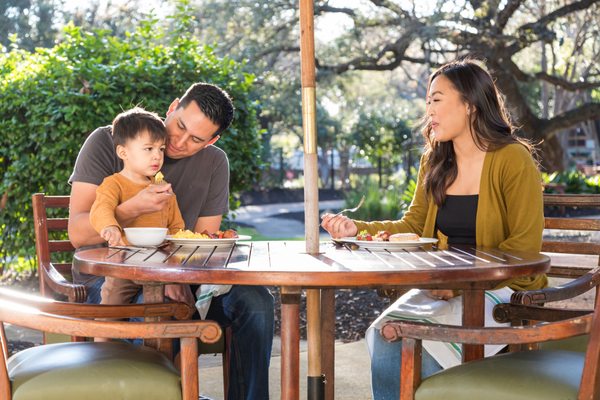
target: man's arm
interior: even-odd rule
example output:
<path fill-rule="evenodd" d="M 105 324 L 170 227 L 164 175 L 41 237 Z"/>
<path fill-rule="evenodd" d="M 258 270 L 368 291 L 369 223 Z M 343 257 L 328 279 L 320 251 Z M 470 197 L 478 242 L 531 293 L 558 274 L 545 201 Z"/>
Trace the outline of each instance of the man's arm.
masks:
<path fill-rule="evenodd" d="M 194 231 L 197 232 L 202 232 L 205 230 L 210 233 L 213 233 L 219 230 L 221 224 L 222 218 L 220 214 L 215 216 L 199 217 L 195 226 Z"/>
<path fill-rule="evenodd" d="M 72 182 L 69 215 L 68 232 L 69 238 L 74 247 L 77 248 L 87 245 L 102 243 L 104 241 L 92 226 L 89 217 L 89 213 L 96 196 L 96 190 L 98 186 L 90 183 L 78 182 Z"/>
<path fill-rule="evenodd" d="M 68 233 L 70 239 L 74 247 L 78 248 L 82 246 L 96 244 L 105 242 L 92 226 L 90 222 L 89 216 L 92 205 L 96 198 L 96 191 L 98 186 L 90 183 L 78 182 L 72 182 L 71 192 Z M 149 187 L 141 191 L 135 196 L 118 206 L 115 213 L 118 221 L 121 226 L 126 226 L 128 222 L 142 214 L 157 211 L 163 208 L 172 196 L 170 192 L 170 185 L 150 185 Z"/>

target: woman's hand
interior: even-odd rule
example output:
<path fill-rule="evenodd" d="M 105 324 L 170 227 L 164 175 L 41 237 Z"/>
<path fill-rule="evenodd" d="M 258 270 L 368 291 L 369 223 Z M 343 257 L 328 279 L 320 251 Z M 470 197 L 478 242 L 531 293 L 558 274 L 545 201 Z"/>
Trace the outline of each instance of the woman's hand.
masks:
<path fill-rule="evenodd" d="M 342 215 L 336 217 L 334 214 L 327 213 L 322 216 L 321 226 L 334 238 L 350 237 L 354 236 L 358 233 L 358 229 L 354 221 L 347 217 Z"/>
<path fill-rule="evenodd" d="M 426 290 L 427 295 L 432 298 L 434 299 L 443 300 L 448 300 L 456 296 L 453 290 Z"/>

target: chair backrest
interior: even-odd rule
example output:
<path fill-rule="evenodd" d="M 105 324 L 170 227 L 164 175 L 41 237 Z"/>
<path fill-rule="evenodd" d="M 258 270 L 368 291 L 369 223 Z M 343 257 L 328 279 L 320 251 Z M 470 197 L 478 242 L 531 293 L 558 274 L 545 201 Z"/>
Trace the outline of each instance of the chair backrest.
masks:
<path fill-rule="evenodd" d="M 40 289 L 41 294 L 47 297 L 53 297 L 57 295 L 66 297 L 71 302 L 85 302 L 87 294 L 85 286 L 71 283 L 66 277 L 70 276 L 72 264 L 65 261 L 68 253 L 73 253 L 75 249 L 67 237 L 68 221 L 68 213 L 70 196 L 47 196 L 42 193 L 37 193 L 32 196 L 35 235 L 36 239 L 36 248 Z M 59 262 L 55 262 L 53 255 L 61 253 L 63 259 Z"/>
<path fill-rule="evenodd" d="M 595 214 L 600 216 L 600 195 L 588 194 L 544 194 L 545 220 L 545 228 L 553 230 L 572 231 L 600 232 L 600 219 L 587 216 L 578 217 L 574 214 L 584 209 L 596 209 Z M 600 266 L 600 242 L 587 238 L 575 237 L 566 235 L 565 237 L 548 239 L 543 241 L 542 248 L 543 252 L 596 256 L 594 260 L 596 266 Z M 575 278 L 588 272 L 592 266 L 585 266 L 577 265 L 577 258 L 570 259 L 575 260 L 575 264 L 565 266 L 553 265 L 549 275 L 557 277 L 570 278 Z"/>

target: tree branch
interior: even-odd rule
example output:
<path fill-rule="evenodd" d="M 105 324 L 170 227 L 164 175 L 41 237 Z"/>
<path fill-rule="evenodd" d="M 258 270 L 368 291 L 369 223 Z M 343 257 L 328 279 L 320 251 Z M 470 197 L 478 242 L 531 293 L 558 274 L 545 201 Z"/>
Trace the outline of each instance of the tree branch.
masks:
<path fill-rule="evenodd" d="M 506 51 L 511 55 L 516 53 L 534 43 L 542 40 L 546 40 L 550 41 L 555 39 L 556 33 L 546 26 L 559 18 L 577 11 L 585 10 L 594 4 L 599 3 L 600 0 L 582 0 L 577 2 L 564 6 L 539 19 L 538 21 L 525 24 L 518 28 L 514 43 L 506 47 Z"/>
<path fill-rule="evenodd" d="M 335 13 L 339 13 L 348 15 L 352 17 L 353 17 L 357 16 L 354 10 L 349 8 L 345 8 L 333 7 L 327 4 L 323 4 L 325 5 L 316 5 L 314 11 L 314 15 L 318 15 L 322 14 L 326 12 Z"/>
<path fill-rule="evenodd" d="M 539 19 L 538 21 L 522 25 L 518 30 L 520 31 L 531 30 L 535 31 L 540 28 L 545 26 L 559 18 L 568 14 L 572 13 L 576 11 L 584 10 L 588 8 L 592 5 L 596 3 L 600 2 L 600 0 L 582 0 L 577 2 L 566 5 L 562 7 Z"/>
<path fill-rule="evenodd" d="M 371 0 L 371 4 L 372 3 L 376 6 L 386 8 L 400 17 L 403 17 L 407 19 L 411 19 L 412 18 L 410 14 L 405 10 L 401 7 L 389 1 L 385 0 Z"/>
<path fill-rule="evenodd" d="M 502 32 L 509 20 L 516 11 L 521 5 L 523 1 L 521 0 L 509 0 L 504 8 L 498 14 L 496 20 L 496 25 L 498 28 L 498 32 Z"/>
<path fill-rule="evenodd" d="M 600 88 L 600 82 L 572 82 L 557 76 L 542 72 L 535 73 L 534 75 L 530 75 L 522 71 L 514 62 L 504 63 L 504 64 L 517 80 L 524 82 L 531 82 L 536 80 L 536 79 L 545 81 L 559 87 L 572 92 L 580 90 L 588 90 L 598 88 Z"/>
<path fill-rule="evenodd" d="M 547 138 L 551 134 L 560 130 L 569 128 L 581 122 L 583 122 L 596 119 L 599 114 L 600 116 L 600 103 L 585 103 L 580 106 L 561 113 L 550 119 L 540 121 L 542 126 L 542 132 Z"/>
<path fill-rule="evenodd" d="M 556 76 L 541 72 L 535 73 L 535 78 L 545 81 L 569 91 L 587 90 L 591 89 L 600 88 L 600 82 L 571 82 Z"/>
<path fill-rule="evenodd" d="M 279 45 L 281 46 L 273 46 L 263 50 L 263 51 L 257 53 L 254 57 L 255 59 L 259 59 L 266 56 L 274 53 L 287 52 L 299 52 L 301 47 L 295 46 Z"/>
<path fill-rule="evenodd" d="M 480 8 L 482 4 L 482 1 L 480 0 L 470 0 L 469 2 L 474 10 L 476 10 Z"/>

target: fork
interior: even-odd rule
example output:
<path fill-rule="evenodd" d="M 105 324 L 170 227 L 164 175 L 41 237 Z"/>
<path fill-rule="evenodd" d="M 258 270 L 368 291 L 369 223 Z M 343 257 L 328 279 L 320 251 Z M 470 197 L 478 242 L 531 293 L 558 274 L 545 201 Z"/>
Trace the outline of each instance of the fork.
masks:
<path fill-rule="evenodd" d="M 357 206 L 356 206 L 353 208 L 347 208 L 342 210 L 334 215 L 332 218 L 334 218 L 343 214 L 347 212 L 354 212 L 358 210 L 363 204 L 365 200 L 365 195 L 363 195 Z"/>

